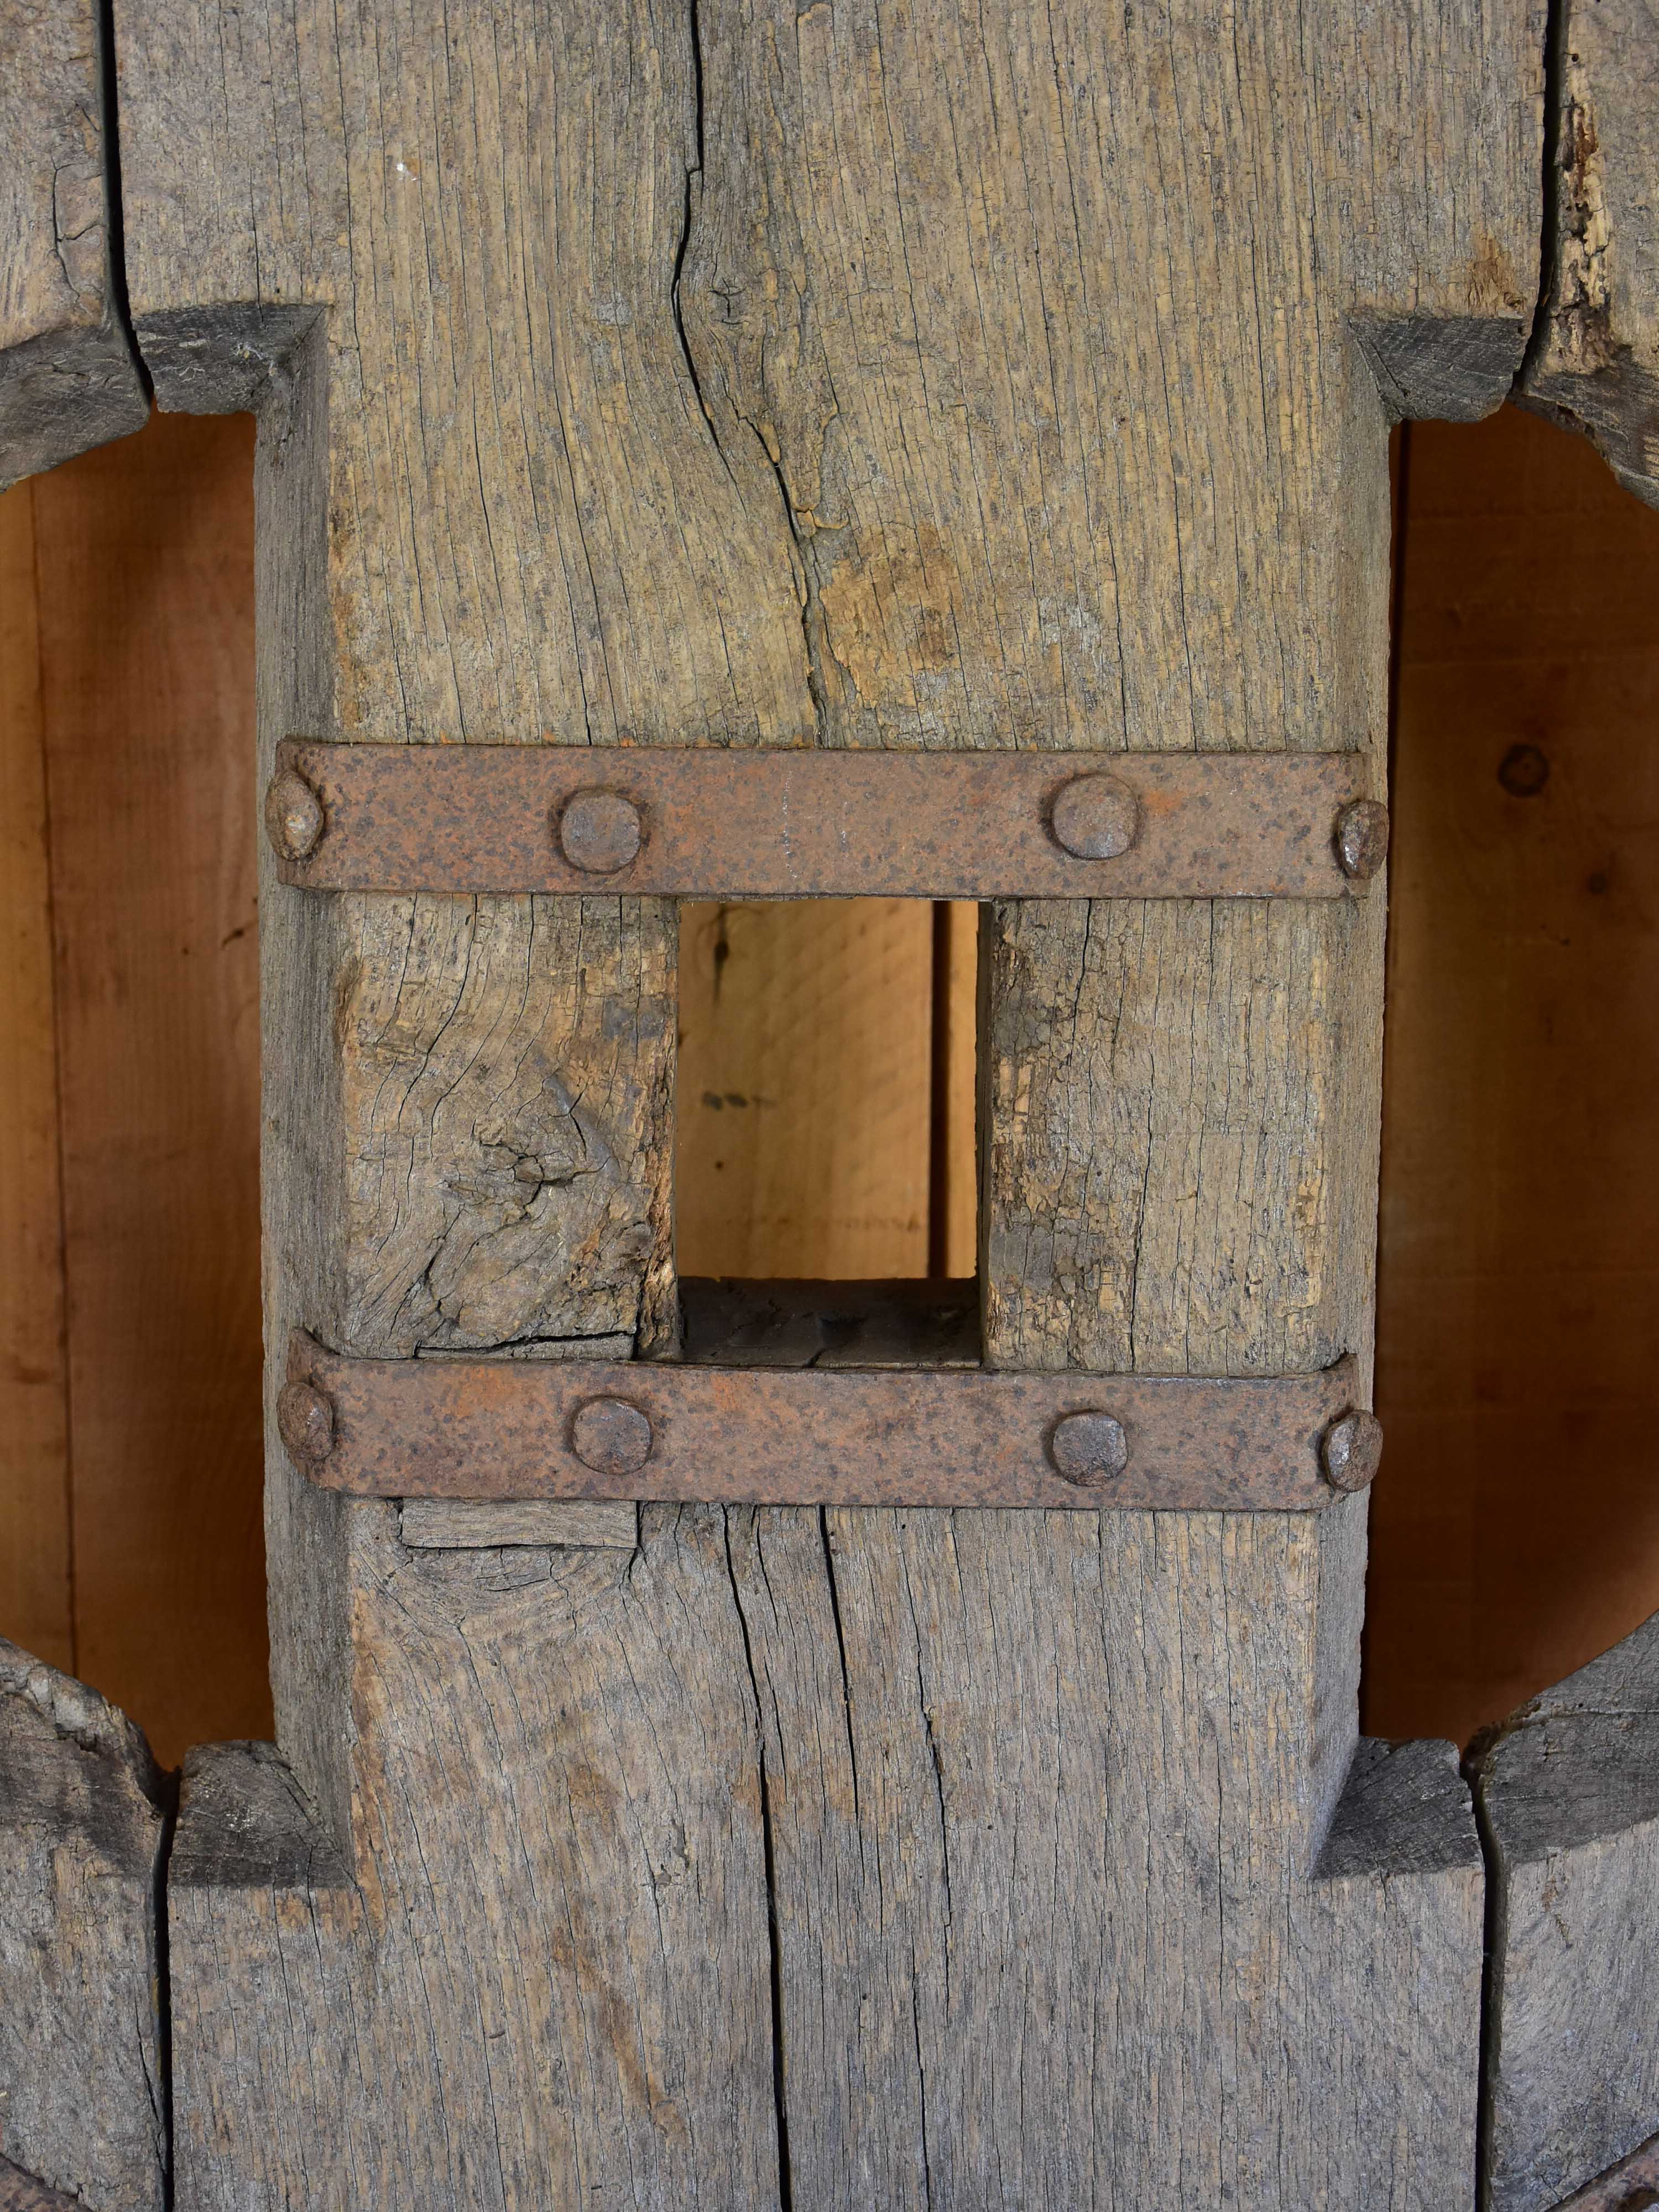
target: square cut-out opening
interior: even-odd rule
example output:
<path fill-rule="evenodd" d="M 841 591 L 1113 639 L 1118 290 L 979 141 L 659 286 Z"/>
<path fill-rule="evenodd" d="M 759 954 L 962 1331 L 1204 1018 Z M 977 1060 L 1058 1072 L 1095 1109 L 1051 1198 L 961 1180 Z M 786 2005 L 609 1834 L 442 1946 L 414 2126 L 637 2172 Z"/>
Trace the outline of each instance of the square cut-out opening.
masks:
<path fill-rule="evenodd" d="M 867 899 L 682 905 L 675 1173 L 676 1240 L 689 1357 L 866 1364 L 889 1358 L 950 1364 L 978 1358 L 975 1103 L 978 909 L 970 903 Z"/>

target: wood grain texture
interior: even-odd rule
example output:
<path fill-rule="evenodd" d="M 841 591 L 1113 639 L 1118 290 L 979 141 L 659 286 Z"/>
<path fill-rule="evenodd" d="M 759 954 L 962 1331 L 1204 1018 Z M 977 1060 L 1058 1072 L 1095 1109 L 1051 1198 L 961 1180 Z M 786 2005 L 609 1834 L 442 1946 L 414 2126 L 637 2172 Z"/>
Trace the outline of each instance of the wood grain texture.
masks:
<path fill-rule="evenodd" d="M 0 1640 L 0 2156 L 50 2188 L 105 2212 L 161 2212 L 165 2197 L 166 2121 L 158 2014 L 157 1901 L 164 1834 L 159 1779 L 142 1735 L 94 1692 Z"/>
<path fill-rule="evenodd" d="M 1659 1972 L 1659 1940 L 1651 1908 L 1659 1877 L 1659 1615 L 1619 1644 L 1515 1713 L 1474 1755 L 1474 1773 L 1493 1891 L 1486 2057 L 1486 2201 L 1494 2212 L 1528 2212 L 1553 2206 L 1644 2145 L 1659 2122 L 1659 2042 L 1653 2027 Z"/>
<path fill-rule="evenodd" d="M 1316 1648 L 1338 1608 L 1356 1626 L 1358 1590 L 1342 1590 L 1364 1507 L 1345 1504 L 1312 1526 L 1267 1516 L 733 1513 L 732 1549 L 764 1733 L 779 1960 L 780 2035 L 794 2202 L 822 2205 L 1455 2204 L 1467 2194 L 1473 2132 L 1481 1878 L 1473 1825 L 1449 1747 L 1426 1747 L 1431 1781 L 1340 1801 L 1331 1852 L 1310 1881 L 1309 1838 L 1319 1826 Z"/>
<path fill-rule="evenodd" d="M 55 954 L 80 1670 L 145 1724 L 161 1758 L 176 1761 L 192 1735 L 268 1728 L 259 1516 L 257 918 L 253 853 L 252 425 L 244 418 L 198 427 L 159 420 L 138 437 L 79 459 L 35 483 L 41 684 L 52 829 L 52 897 Z"/>
<path fill-rule="evenodd" d="M 867 4 L 796 9 L 720 0 L 699 7 L 703 127 L 680 302 L 714 435 L 741 483 L 775 470 L 806 580 L 805 621 L 824 735 L 836 743 L 1243 747 L 1359 744 L 1372 726 L 1381 665 L 1360 643 L 1382 620 L 1373 518 L 1384 465 L 1376 368 L 1397 412 L 1482 413 L 1498 404 L 1520 358 L 1534 289 L 1542 10 L 1528 5 L 1419 5 L 1377 15 L 1200 8 L 995 7 L 967 18 Z"/>
<path fill-rule="evenodd" d="M 7 1070 L 0 1133 L 0 1428 L 7 1443 L 0 1470 L 0 1630 L 56 1667 L 69 1668 L 74 1660 L 63 1235 L 58 1135 L 58 1091 L 34 519 L 32 488 L 24 484 L 0 495 L 0 1054 Z"/>
<path fill-rule="evenodd" d="M 1656 100 L 1659 100 L 1659 26 L 1643 0 L 1563 0 L 1553 21 L 1550 199 L 1545 290 L 1540 323 L 1517 392 L 1522 402 L 1590 436 L 1624 485 L 1650 504 L 1659 504 L 1659 216 L 1654 197 Z"/>
<path fill-rule="evenodd" d="M 777 2201 L 764 1909 L 764 1840 L 752 1710 L 720 1510 L 644 1512 L 640 1549 L 413 1554 L 397 1543 L 394 1507 L 358 1509 L 348 1538 L 356 1653 L 349 1689 L 356 1741 L 356 1883 L 271 1747 L 216 1747 L 191 1760 L 170 1877 L 178 2191 L 180 2210 L 313 2203 L 561 2209 L 617 2199 L 658 2212 Z"/>
<path fill-rule="evenodd" d="M 1540 12 L 1526 0 L 1328 15 L 998 6 L 974 27 L 890 5 L 481 11 L 177 1 L 118 11 L 133 312 L 164 405 L 262 402 L 261 741 L 279 737 L 1301 748 L 1375 744 L 1382 730 L 1388 411 L 1491 407 L 1521 354 L 1536 247 Z M 1245 2205 L 1457 2203 L 1471 2166 L 1477 1952 L 1467 1814 L 1454 1786 L 1443 1855 L 1407 1844 L 1364 1769 L 1341 1875 L 1314 1874 L 1353 1766 L 1364 1504 L 1339 1504 L 1310 1528 L 1132 1516 L 1059 1536 L 1008 1516 L 783 1516 L 771 1547 L 741 1516 L 646 1513 L 637 1558 L 566 1553 L 549 1573 L 612 1590 L 567 1634 L 557 1600 L 478 1589 L 499 1553 L 409 1553 L 374 1509 L 319 1499 L 274 1455 L 269 1506 L 281 1742 L 352 1887 L 324 1943 L 271 1883 L 210 1883 L 177 1925 L 181 2203 L 264 2203 L 335 2142 L 393 2199 L 413 2172 L 434 2204 L 570 2202 L 590 2159 L 623 2150 L 635 2203 L 776 2203 L 787 2156 L 791 2202 L 1140 2205 L 1214 2177 Z M 1121 1284 L 1132 1236 L 1135 1365 L 1241 1370 L 1368 1349 L 1381 902 L 1367 919 L 1174 912 L 1168 965 L 1119 959 L 1121 1043 L 1104 1032 L 1115 949 L 1155 927 L 1137 908 L 1079 917 L 1081 939 L 1034 951 L 1041 915 L 996 918 L 986 1028 L 1009 1073 L 981 1219 L 993 1359 L 1092 1364 L 1113 1325 L 1109 1302 L 1058 1329 L 1051 1283 Z M 613 1012 L 600 1089 L 617 1110 L 607 1219 L 639 1226 L 630 1316 L 613 1243 L 569 1230 L 588 1194 L 558 1181 L 514 1263 L 547 1313 L 498 1297 L 491 1256 L 447 1294 L 426 1256 L 453 1216 L 488 1216 L 532 1061 L 563 1083 L 573 928 L 522 902 L 305 902 L 264 886 L 270 1340 L 297 1322 L 355 1352 L 632 1328 L 645 1352 L 672 1339 L 666 1224 L 667 1059 L 638 980 L 670 973 L 665 917 L 641 907 L 580 978 Z M 254 2063 L 224 2063 L 233 1992 L 270 1989 L 272 1945 L 316 1992 Z M 568 1854 L 538 1792 L 576 1755 L 626 1784 Z M 400 2087 L 358 2090 L 341 2039 L 357 2021 Z M 1144 1204 L 1103 1203 L 1097 1147 L 1133 1160 Z M 1110 2135 L 1113 2106 L 1147 2116 L 1140 2148 Z M 601 1976 L 625 1959 L 635 1979 L 610 2014 Z M 1126 1962 L 1087 1993 L 1073 1958 Z M 859 1977 L 878 1909 L 898 1932 Z M 541 2095 L 548 2052 L 585 2055 Z M 776 2063 L 787 2142 L 768 2124 Z"/>
<path fill-rule="evenodd" d="M 15 0 L 6 14 L 6 62 L 0 80 L 0 489 L 143 424 L 150 407 L 120 309 L 118 250 L 112 233 L 100 12 L 95 0 Z"/>
<path fill-rule="evenodd" d="M 1454 431 L 1410 426 L 1400 614 L 1376 1402 L 1389 1437 L 1386 1474 L 1374 1492 L 1365 1726 L 1373 1734 L 1471 1736 L 1615 1642 L 1659 1607 L 1659 1510 L 1649 1443 L 1659 1407 L 1649 1316 L 1659 1294 L 1655 1100 L 1659 1097 L 1659 981 L 1651 951 L 1659 873 L 1659 769 L 1647 738 L 1659 674 L 1659 518 L 1623 492 L 1585 441 L 1511 408 L 1488 423 Z"/>

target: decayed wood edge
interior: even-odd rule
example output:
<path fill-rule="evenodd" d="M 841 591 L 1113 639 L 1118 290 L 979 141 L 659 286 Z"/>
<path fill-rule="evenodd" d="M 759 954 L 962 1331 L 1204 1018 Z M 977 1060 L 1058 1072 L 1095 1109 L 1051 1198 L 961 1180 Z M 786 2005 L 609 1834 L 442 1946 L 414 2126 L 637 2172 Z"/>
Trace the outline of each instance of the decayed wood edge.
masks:
<path fill-rule="evenodd" d="M 144 374 L 126 322 L 121 258 L 118 164 L 107 21 L 99 0 L 47 0 L 46 5 L 9 16 L 11 31 L 0 91 L 0 136 L 12 190 L 0 186 L 1 297 L 11 308 L 0 320 L 0 489 L 141 427 L 150 410 Z"/>
<path fill-rule="evenodd" d="M 1652 1905 L 1659 1883 L 1659 1614 L 1616 1646 L 1530 1702 L 1472 1747 L 1468 1764 L 1490 1871 L 1483 2105 L 1483 2205 L 1488 2212 L 1545 2212 L 1591 2182 L 1607 2179 L 1653 2136 L 1659 2117 L 1659 1930 Z"/>
<path fill-rule="evenodd" d="M 7 2160 L 0 2157 L 0 2212 L 73 2212 L 83 2201 L 54 2189 Z"/>
<path fill-rule="evenodd" d="M 1551 29 L 1547 121 L 1545 273 L 1542 302 L 1515 395 L 1522 404 L 1589 436 L 1624 486 L 1650 505 L 1659 505 L 1659 222 L 1653 190 L 1659 147 L 1653 118 L 1659 106 L 1659 23 L 1644 0 L 1556 0 Z"/>
<path fill-rule="evenodd" d="M 140 1730 L 97 1692 L 0 1638 L 0 2144 L 19 2178 L 0 2173 L 0 2203 L 47 2206 L 62 2201 L 55 2190 L 106 2212 L 159 2212 L 167 2197 L 170 2128 L 163 1889 L 171 1824 L 170 1790 Z"/>
<path fill-rule="evenodd" d="M 1646 2212 L 1646 2209 L 1659 2203 L 1659 2135 L 1656 2135 L 1555 2208 L 1552 2212 Z"/>

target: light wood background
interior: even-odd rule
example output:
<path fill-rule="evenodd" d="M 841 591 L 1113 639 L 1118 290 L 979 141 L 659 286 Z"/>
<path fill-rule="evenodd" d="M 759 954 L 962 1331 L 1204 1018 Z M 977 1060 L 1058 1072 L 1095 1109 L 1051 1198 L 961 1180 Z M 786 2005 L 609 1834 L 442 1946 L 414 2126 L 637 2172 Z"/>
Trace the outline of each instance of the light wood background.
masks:
<path fill-rule="evenodd" d="M 1377 1392 L 1390 1442 L 1375 1503 L 1364 1725 L 1382 1735 L 1467 1737 L 1659 1607 L 1659 1392 L 1653 1247 L 1659 1224 L 1659 518 L 1620 492 L 1588 447 L 1509 409 L 1481 426 L 1414 425 L 1402 444 L 1392 903 Z M 191 1741 L 269 1732 L 258 1504 L 256 999 L 252 709 L 252 429 L 246 417 L 159 417 L 144 431 L 0 497 L 0 1632 L 92 1681 L 139 1718 L 169 1762 Z M 677 1233 L 685 1272 L 843 1276 L 972 1272 L 974 911 L 877 902 L 684 910 Z M 1516 745 L 1547 759 L 1542 790 L 1519 798 L 1498 774 Z"/>

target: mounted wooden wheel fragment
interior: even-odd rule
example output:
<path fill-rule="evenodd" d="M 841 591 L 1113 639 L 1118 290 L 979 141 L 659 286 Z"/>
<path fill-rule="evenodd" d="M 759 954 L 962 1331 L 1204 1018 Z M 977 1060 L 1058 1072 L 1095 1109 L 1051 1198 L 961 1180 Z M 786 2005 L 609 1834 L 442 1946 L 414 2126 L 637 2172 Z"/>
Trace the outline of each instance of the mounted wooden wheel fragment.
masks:
<path fill-rule="evenodd" d="M 270 846 L 262 894 L 270 1600 L 278 1741 L 194 1753 L 177 1812 L 120 1716 L 21 1654 L 4 1664 L 0 2008 L 0 2202 L 125 2207 L 1431 2207 L 1474 2202 L 1489 1887 L 1485 2201 L 1637 2203 L 1659 2116 L 1654 1696 L 1633 1640 L 1612 1718 L 1565 1686 L 1485 1754 L 1489 1867 L 1453 1747 L 1358 1738 L 1381 1018 L 1389 420 L 1488 413 L 1513 384 L 1586 424 L 1651 495 L 1654 27 L 1628 0 L 1422 0 L 1396 9 L 931 4 L 246 0 L 0 0 L 9 41 L 0 474 L 25 474 L 164 409 L 258 411 L 259 710 Z M 868 891 L 983 898 L 979 1309 L 922 1338 L 854 1322 L 850 1357 L 786 1373 L 684 1323 L 672 1252 L 676 896 Z M 1596 1784 L 1559 1802 L 1557 1736 Z"/>

